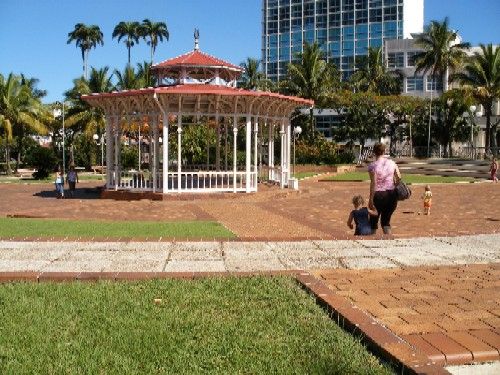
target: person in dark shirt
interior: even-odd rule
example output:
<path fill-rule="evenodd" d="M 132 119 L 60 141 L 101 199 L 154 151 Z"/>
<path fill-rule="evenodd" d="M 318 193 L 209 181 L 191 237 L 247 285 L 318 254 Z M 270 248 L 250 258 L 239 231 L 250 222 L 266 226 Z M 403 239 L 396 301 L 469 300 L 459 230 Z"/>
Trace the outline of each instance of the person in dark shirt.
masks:
<path fill-rule="evenodd" d="M 354 223 L 355 225 L 355 230 L 354 235 L 370 235 L 373 233 L 370 221 L 370 215 L 376 216 L 378 211 L 372 210 L 365 205 L 365 201 L 361 195 L 357 195 L 353 197 L 352 202 L 354 206 L 354 210 L 351 211 L 348 219 L 347 224 L 349 228 L 354 229 Z"/>

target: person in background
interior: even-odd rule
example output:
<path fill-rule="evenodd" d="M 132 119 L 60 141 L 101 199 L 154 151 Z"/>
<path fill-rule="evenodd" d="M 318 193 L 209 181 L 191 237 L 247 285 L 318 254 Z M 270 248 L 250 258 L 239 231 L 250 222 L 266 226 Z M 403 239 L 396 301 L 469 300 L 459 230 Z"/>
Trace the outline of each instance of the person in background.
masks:
<path fill-rule="evenodd" d="M 498 166 L 498 162 L 496 158 L 493 158 L 490 167 L 490 177 L 493 182 L 498 182 L 497 174 Z"/>
<path fill-rule="evenodd" d="M 58 199 L 64 199 L 64 175 L 62 171 L 62 169 L 59 165 L 55 174 L 55 185 Z"/>
<path fill-rule="evenodd" d="M 365 201 L 361 195 L 357 195 L 353 197 L 352 201 L 354 208 L 351 212 L 348 219 L 347 224 L 349 228 L 354 229 L 353 220 L 355 224 L 355 230 L 354 235 L 372 235 L 372 230 L 370 222 L 370 215 L 377 215 L 376 211 L 372 210 L 365 206 Z"/>
<path fill-rule="evenodd" d="M 430 215 L 430 213 L 432 202 L 432 194 L 431 190 L 430 185 L 426 185 L 425 188 L 424 194 L 422 196 L 424 208 L 424 214 L 426 215 Z"/>
<path fill-rule="evenodd" d="M 376 160 L 368 166 L 368 170 L 370 177 L 370 194 L 368 206 L 369 210 L 377 211 L 377 215 L 370 217 L 372 232 L 374 235 L 378 227 L 379 217 L 384 234 L 391 234 L 391 218 L 397 207 L 397 193 L 395 189 L 395 185 L 401 178 L 399 170 L 395 162 L 384 157 L 386 146 L 380 142 L 374 145 L 373 150 Z"/>
<path fill-rule="evenodd" d="M 69 194 L 73 199 L 75 193 L 76 183 L 79 182 L 78 175 L 75 169 L 74 165 L 71 165 L 69 171 L 67 175 L 67 180 L 69 187 Z"/>

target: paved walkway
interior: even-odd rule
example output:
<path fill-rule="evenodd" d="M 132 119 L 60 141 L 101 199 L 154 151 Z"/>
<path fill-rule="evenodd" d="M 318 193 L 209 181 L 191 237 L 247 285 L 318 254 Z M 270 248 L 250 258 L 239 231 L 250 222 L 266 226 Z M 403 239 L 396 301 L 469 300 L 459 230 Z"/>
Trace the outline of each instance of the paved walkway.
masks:
<path fill-rule="evenodd" d="M 433 266 L 500 263 L 500 234 L 453 237 L 443 237 L 385 240 L 354 240 L 282 242 L 106 242 L 75 242 L 71 241 L 49 242 L 18 242 L 0 241 L 0 271 L 75 272 L 227 272 L 338 269 L 390 269 L 420 266 Z"/>

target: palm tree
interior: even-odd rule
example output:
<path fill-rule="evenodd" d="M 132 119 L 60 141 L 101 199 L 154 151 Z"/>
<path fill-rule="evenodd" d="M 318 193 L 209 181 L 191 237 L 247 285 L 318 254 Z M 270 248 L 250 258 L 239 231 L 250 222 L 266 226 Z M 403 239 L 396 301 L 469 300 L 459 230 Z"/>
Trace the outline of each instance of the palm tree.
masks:
<path fill-rule="evenodd" d="M 433 21 L 426 28 L 425 32 L 416 38 L 416 44 L 423 48 L 423 52 L 416 55 L 416 73 L 424 72 L 426 74 L 431 71 L 432 76 L 442 80 L 444 92 L 448 91 L 449 70 L 457 70 L 463 61 L 466 55 L 465 50 L 469 48 L 469 43 L 458 43 L 459 38 L 457 32 L 449 29 L 449 21 L 446 17 L 443 22 Z"/>
<path fill-rule="evenodd" d="M 91 135 L 95 133 L 102 134 L 105 124 L 104 112 L 100 108 L 93 107 L 81 99 L 81 95 L 93 93 L 104 93 L 113 91 L 112 74 L 109 76 L 109 66 L 101 69 L 96 69 L 92 67 L 90 77 L 88 81 L 83 78 L 75 79 L 73 88 L 65 92 L 65 96 L 71 103 L 65 123 L 65 127 L 72 127 L 75 132 L 82 132 Z"/>
<path fill-rule="evenodd" d="M 48 117 L 44 108 L 39 99 L 34 96 L 30 87 L 22 82 L 21 77 L 10 73 L 6 80 L 0 73 L 0 128 L 2 128 L 5 136 L 6 146 L 6 154 L 7 172 L 10 173 L 10 145 L 12 141 L 12 136 L 17 130 L 22 138 L 24 134 L 24 126 L 40 134 L 47 134 L 47 128 L 43 121 Z"/>
<path fill-rule="evenodd" d="M 325 61 L 322 50 L 316 42 L 312 44 L 304 43 L 303 52 L 297 55 L 299 60 L 288 65 L 287 78 L 280 85 L 282 93 L 297 95 L 303 98 L 314 100 L 317 106 L 321 106 L 322 103 L 335 88 L 339 85 L 340 79 L 339 74 L 335 66 Z M 310 120 L 309 129 L 305 129 L 305 133 L 308 133 L 310 138 L 315 138 L 315 131 L 313 109 L 310 107 Z"/>
<path fill-rule="evenodd" d="M 67 44 L 69 44 L 74 41 L 75 41 L 77 47 L 81 49 L 83 64 L 83 69 L 85 80 L 87 77 L 87 68 L 88 54 L 91 49 L 96 47 L 98 44 L 103 45 L 103 34 L 100 29 L 98 25 L 92 25 L 88 26 L 82 23 L 75 24 L 74 30 L 68 33 L 68 37 Z"/>
<path fill-rule="evenodd" d="M 122 72 L 116 69 L 115 68 L 114 74 L 117 78 L 116 89 L 121 90 L 128 90 L 139 89 L 143 87 L 143 80 L 136 73 L 133 67 L 127 64 L 126 68 Z"/>
<path fill-rule="evenodd" d="M 384 64 L 382 51 L 382 47 L 374 48 L 370 47 L 368 50 L 368 54 L 361 62 L 361 68 L 352 75 L 350 80 L 357 91 L 372 92 L 381 95 L 397 95 L 401 93 L 401 86 L 402 74 L 398 71 L 387 71 L 386 65 Z"/>
<path fill-rule="evenodd" d="M 495 47 L 491 44 L 486 45 L 480 44 L 481 52 L 475 52 L 472 58 L 467 61 L 463 71 L 453 75 L 451 78 L 460 82 L 473 88 L 473 94 L 475 98 L 484 107 L 486 119 L 486 150 L 488 151 L 491 146 L 497 153 L 497 141 L 496 137 L 499 121 L 492 125 L 491 122 L 492 110 L 494 102 L 500 98 L 500 47 Z"/>
<path fill-rule="evenodd" d="M 137 64 L 137 72 L 136 76 L 141 80 L 141 87 L 153 87 L 155 84 L 155 78 L 151 73 L 151 63 L 144 61 L 142 64 L 140 63 Z"/>
<path fill-rule="evenodd" d="M 115 27 L 112 34 L 112 38 L 118 37 L 118 43 L 122 38 L 127 37 L 124 41 L 128 51 L 128 63 L 129 65 L 131 60 L 130 57 L 130 51 L 133 46 L 139 42 L 140 32 L 140 24 L 137 22 L 126 22 L 122 21 L 117 25 Z"/>
<path fill-rule="evenodd" d="M 159 41 L 162 42 L 164 37 L 168 42 L 169 38 L 169 32 L 167 26 L 164 22 L 153 22 L 148 19 L 144 19 L 140 26 L 139 33 L 141 37 L 145 40 L 150 39 L 146 42 L 150 46 L 151 56 L 151 66 L 153 63 L 153 59 L 155 51 Z"/>
<path fill-rule="evenodd" d="M 250 90 L 264 90 L 271 91 L 274 85 L 272 81 L 265 78 L 264 74 L 260 70 L 260 61 L 256 59 L 248 57 L 246 61 L 240 64 L 244 71 L 239 83 L 239 86 L 245 89 Z"/>

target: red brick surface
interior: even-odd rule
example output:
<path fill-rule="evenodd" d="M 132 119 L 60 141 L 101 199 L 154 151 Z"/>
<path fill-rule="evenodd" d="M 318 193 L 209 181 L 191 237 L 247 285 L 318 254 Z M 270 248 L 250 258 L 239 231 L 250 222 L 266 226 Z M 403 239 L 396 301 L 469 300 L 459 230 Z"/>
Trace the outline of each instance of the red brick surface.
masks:
<path fill-rule="evenodd" d="M 458 364 L 495 360 L 500 360 L 500 288 L 492 286 L 498 281 L 498 264 L 484 264 L 446 267 L 419 267 L 404 269 L 376 270 L 341 270 L 317 271 L 317 276 L 322 278 L 333 292 L 350 300 L 362 309 L 370 313 L 379 322 L 426 354 L 430 359 L 439 363 Z"/>

